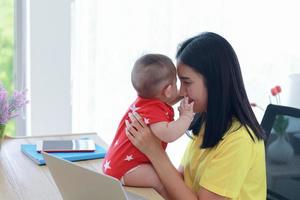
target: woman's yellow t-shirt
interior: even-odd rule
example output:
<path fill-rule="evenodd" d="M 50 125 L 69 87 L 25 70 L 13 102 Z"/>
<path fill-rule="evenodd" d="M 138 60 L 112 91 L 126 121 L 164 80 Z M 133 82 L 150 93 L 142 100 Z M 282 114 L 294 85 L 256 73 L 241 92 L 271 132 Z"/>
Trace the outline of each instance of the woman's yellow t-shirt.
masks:
<path fill-rule="evenodd" d="M 232 126 L 224 136 L 222 140 L 215 147 L 206 149 L 200 149 L 202 142 L 204 130 L 203 125 L 198 136 L 194 136 L 190 142 L 184 154 L 181 164 L 184 169 L 184 181 L 194 192 L 198 193 L 200 186 L 219 195 L 232 199 L 237 199 L 246 200 L 250 199 L 257 200 L 266 200 L 266 175 L 264 142 L 256 140 L 254 142 L 248 133 L 246 127 L 241 125 L 237 120 L 233 120 Z M 252 134 L 254 138 L 256 138 L 254 134 Z"/>

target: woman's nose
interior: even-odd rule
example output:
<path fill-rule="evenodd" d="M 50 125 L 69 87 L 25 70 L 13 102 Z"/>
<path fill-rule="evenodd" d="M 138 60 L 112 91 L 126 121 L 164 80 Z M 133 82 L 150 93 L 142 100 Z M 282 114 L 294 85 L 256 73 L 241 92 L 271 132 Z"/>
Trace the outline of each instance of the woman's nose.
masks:
<path fill-rule="evenodd" d="M 186 90 L 181 86 L 179 91 L 179 95 L 182 96 L 186 96 Z"/>

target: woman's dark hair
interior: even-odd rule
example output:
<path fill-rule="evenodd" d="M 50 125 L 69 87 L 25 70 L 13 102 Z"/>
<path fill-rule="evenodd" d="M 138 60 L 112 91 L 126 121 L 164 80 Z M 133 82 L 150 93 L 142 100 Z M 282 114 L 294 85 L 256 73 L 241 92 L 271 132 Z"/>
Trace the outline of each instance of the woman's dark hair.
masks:
<path fill-rule="evenodd" d="M 265 133 L 257 121 L 249 102 L 244 85 L 238 59 L 231 45 L 222 37 L 217 34 L 210 32 L 205 32 L 187 40 L 180 44 L 176 56 L 178 62 L 189 66 L 194 70 L 204 76 L 208 94 L 207 107 L 206 113 L 198 114 L 194 124 L 191 128 L 194 135 L 198 135 L 202 122 L 205 122 L 205 131 L 202 145 L 201 148 L 207 148 L 214 147 L 222 138 L 231 126 L 233 117 L 236 117 L 246 128 L 253 141 L 255 140 L 248 127 L 253 131 L 258 140 L 265 139 Z"/>

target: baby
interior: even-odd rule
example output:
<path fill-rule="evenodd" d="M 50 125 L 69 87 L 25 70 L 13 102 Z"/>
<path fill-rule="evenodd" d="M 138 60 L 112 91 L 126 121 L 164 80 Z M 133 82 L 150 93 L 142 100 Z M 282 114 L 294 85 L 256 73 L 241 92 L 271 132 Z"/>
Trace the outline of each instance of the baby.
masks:
<path fill-rule="evenodd" d="M 179 100 L 179 96 L 176 84 L 176 69 L 171 59 L 166 56 L 159 54 L 147 54 L 138 59 L 135 63 L 131 74 L 131 78 L 133 86 L 137 92 L 138 96 L 122 118 L 113 141 L 109 148 L 103 163 L 103 172 L 120 180 L 123 185 L 141 187 L 152 187 L 158 191 L 163 197 L 168 198 L 166 192 L 161 183 L 155 171 L 147 157 L 134 147 L 128 139 L 126 135 L 126 122 L 129 118 L 128 114 L 132 112 L 137 112 L 149 126 L 154 134 L 161 140 L 161 146 L 165 149 L 168 143 L 174 141 L 184 134 L 188 128 L 194 116 L 193 109 L 193 102 L 189 103 L 187 98 L 183 99 L 180 104 L 179 111 L 180 117 L 174 121 L 174 112 L 171 106 Z"/>

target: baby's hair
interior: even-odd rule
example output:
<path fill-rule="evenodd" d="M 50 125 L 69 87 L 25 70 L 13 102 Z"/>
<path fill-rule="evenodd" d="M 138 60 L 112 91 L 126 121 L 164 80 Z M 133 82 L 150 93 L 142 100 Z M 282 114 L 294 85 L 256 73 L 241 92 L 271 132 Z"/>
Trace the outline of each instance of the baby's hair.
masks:
<path fill-rule="evenodd" d="M 166 85 L 171 84 L 176 77 L 176 69 L 171 59 L 165 55 L 159 54 L 146 54 L 138 59 L 135 63 L 133 69 L 131 73 L 131 79 L 133 86 L 137 92 L 140 97 L 147 98 L 155 98 L 159 93 Z"/>

